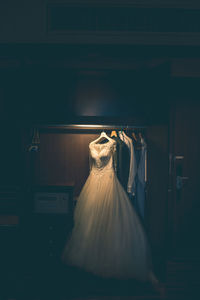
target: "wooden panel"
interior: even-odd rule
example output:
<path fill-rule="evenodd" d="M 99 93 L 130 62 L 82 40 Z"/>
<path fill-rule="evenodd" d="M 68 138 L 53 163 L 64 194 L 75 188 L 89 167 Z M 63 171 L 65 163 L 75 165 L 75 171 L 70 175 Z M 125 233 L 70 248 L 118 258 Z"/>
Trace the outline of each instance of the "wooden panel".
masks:
<path fill-rule="evenodd" d="M 3 216 L 5 215 L 0 215 L 0 225 L 12 226 L 20 224 L 19 223 L 19 216 L 9 215 Z"/>
<path fill-rule="evenodd" d="M 63 1 L 66 4 L 70 5 L 71 4 L 79 6 L 84 4 L 86 6 L 96 5 L 101 4 L 105 6 L 106 5 L 112 5 L 113 7 L 118 6 L 132 7 L 153 8 L 177 8 L 192 9 L 190 8 L 196 9 L 200 8 L 200 4 L 198 0 L 191 0 L 193 1 L 187 0 L 150 0 L 152 1 L 146 0 L 64 0 L 59 2 L 63 5 Z M 52 3 L 56 3 L 55 1 L 51 1 Z"/>
<path fill-rule="evenodd" d="M 133 1 L 111 1 L 107 2 L 103 1 L 65 1 L 65 3 L 50 3 L 47 7 L 47 36 L 52 42 L 57 43 L 61 41 L 70 44 L 92 44 L 102 44 L 157 45 L 199 45 L 199 41 L 200 21 L 199 23 L 200 8 L 199 3 L 186 1 L 182 2 L 166 2 L 156 1 L 152 3 Z"/>
<path fill-rule="evenodd" d="M 176 159 L 174 163 L 173 183 L 174 193 L 171 201 L 173 202 L 171 206 L 174 209 L 170 213 L 173 220 L 173 237 L 174 247 L 180 256 L 184 251 L 193 255 L 196 251 L 199 252 L 200 244 L 199 236 L 200 218 L 199 184 L 199 173 L 200 165 L 199 161 L 200 143 L 199 135 L 200 127 L 199 123 L 200 107 L 200 103 L 193 101 L 185 101 L 178 102 L 174 108 L 174 131 L 172 137 L 173 149 L 174 156 L 184 156 L 181 160 Z M 188 177 L 188 180 L 184 181 L 182 189 L 177 190 L 176 183 L 176 176 L 178 175 Z"/>
<path fill-rule="evenodd" d="M 148 194 L 146 204 L 146 227 L 153 247 L 155 251 L 159 253 L 159 255 L 164 255 L 158 251 L 160 250 L 166 250 L 165 247 L 166 237 L 165 233 L 167 217 L 167 201 L 168 179 L 168 126 L 152 126 L 147 129 L 148 156 Z"/>
<path fill-rule="evenodd" d="M 178 78 L 185 77 L 195 77 L 199 78 L 200 76 L 200 61 L 199 59 L 191 58 L 181 58 L 177 59 L 172 59 L 171 62 L 171 76 L 174 77 L 180 77 Z"/>
<path fill-rule="evenodd" d="M 20 187 L 18 186 L 12 186 L 8 185 L 4 186 L 0 185 L 0 213 L 3 214 L 19 214 L 20 209 L 21 205 L 21 198 Z"/>
<path fill-rule="evenodd" d="M 164 105 L 160 102 L 160 98 L 166 99 L 168 87 L 168 79 L 169 69 L 167 64 L 162 64 L 147 68 L 141 66 L 136 70 L 87 70 L 69 70 L 61 68 L 56 68 L 42 67 L 40 63 L 38 66 L 16 70 L 2 71 L 2 89 L 5 97 L 4 106 L 4 118 L 11 119 L 37 122 L 48 122 L 67 123 L 67 120 L 76 116 L 108 116 L 112 117 L 117 116 L 146 118 L 159 117 L 149 100 L 149 96 L 157 107 L 165 113 Z"/>
<path fill-rule="evenodd" d="M 36 169 L 35 174 L 36 184 L 61 184 L 65 185 L 69 184 L 75 184 L 75 195 L 78 195 L 82 187 L 88 176 L 89 172 L 89 162 L 88 155 L 89 151 L 88 147 L 89 143 L 98 136 L 95 134 L 69 134 L 63 133 L 57 134 L 45 133 L 40 136 L 41 141 L 40 152 L 38 158 L 36 162 Z"/>
<path fill-rule="evenodd" d="M 19 126 L 15 123 L 14 122 L 13 124 L 11 119 L 8 123 L 0 122 L 0 135 L 1 139 L 0 156 L 0 178 L 1 186 L 17 186 L 20 184 L 22 176 L 22 171 L 20 165 L 22 161 L 21 144 L 21 135 Z"/>
<path fill-rule="evenodd" d="M 179 8 L 175 9 L 171 8 L 152 8 L 128 7 L 120 5 L 99 4 L 95 4 L 88 6 L 83 3 L 78 5 L 68 4 L 70 5 L 63 4 L 49 5 L 48 9 L 49 19 L 47 31 L 52 32 L 69 32 L 73 31 L 77 32 L 86 31 L 105 31 L 107 32 L 112 31 L 117 32 L 124 31 L 126 32 L 131 31 L 154 32 L 200 32 L 200 24 L 199 20 L 200 14 L 200 10 L 187 10 Z"/>

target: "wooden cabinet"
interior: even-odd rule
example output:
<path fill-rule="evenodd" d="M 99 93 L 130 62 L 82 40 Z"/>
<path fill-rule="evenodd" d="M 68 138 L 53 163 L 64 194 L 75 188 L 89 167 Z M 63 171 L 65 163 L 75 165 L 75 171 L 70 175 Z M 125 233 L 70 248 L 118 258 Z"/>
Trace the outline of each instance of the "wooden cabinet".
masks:
<path fill-rule="evenodd" d="M 61 255 L 67 240 L 71 232 L 73 225 L 73 187 L 50 185 L 52 186 L 36 186 L 32 187 L 30 192 L 26 194 L 26 200 L 29 204 L 25 213 L 21 218 L 21 245 L 24 258 L 28 266 L 30 266 L 34 269 L 39 270 L 40 267 L 43 271 L 48 265 L 53 263 L 57 264 L 61 262 Z"/>

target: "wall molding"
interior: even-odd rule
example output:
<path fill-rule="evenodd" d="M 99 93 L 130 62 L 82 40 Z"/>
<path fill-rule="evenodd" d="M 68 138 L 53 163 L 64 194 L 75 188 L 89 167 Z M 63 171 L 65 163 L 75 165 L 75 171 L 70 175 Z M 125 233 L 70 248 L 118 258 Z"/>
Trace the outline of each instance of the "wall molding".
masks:
<path fill-rule="evenodd" d="M 54 1 L 48 1 L 48 4 L 52 5 L 62 5 L 91 6 L 110 6 L 117 7 L 121 6 L 126 7 L 130 7 L 151 8 L 173 8 L 192 9 L 200 9 L 200 2 L 197 0 L 191 0 L 193 1 L 187 0 L 150 0 L 152 1 L 146 0 L 62 0 L 58 1 L 52 0 Z"/>
<path fill-rule="evenodd" d="M 162 45 L 177 46 L 200 46 L 200 33 L 195 33 L 191 32 L 187 33 L 183 32 L 139 32 L 94 32 L 74 32 L 70 31 L 62 34 L 53 33 L 49 34 L 48 38 L 48 42 L 55 43 L 60 43 L 61 41 L 65 44 L 70 44 L 74 45 L 81 44 L 90 44 L 98 45 L 96 44 L 119 45 L 154 45 L 158 46 Z"/>
<path fill-rule="evenodd" d="M 65 1 L 57 3 L 53 2 L 48 3 L 46 9 L 46 42 L 62 42 L 68 44 L 119 44 L 142 45 L 191 45 L 193 46 L 200 45 L 200 3 L 193 2 L 193 7 L 189 1 L 175 1 L 176 5 L 171 1 L 151 1 L 151 4 L 147 5 L 148 1 L 115 1 L 75 1 Z M 158 3 L 163 5 L 157 6 Z"/>

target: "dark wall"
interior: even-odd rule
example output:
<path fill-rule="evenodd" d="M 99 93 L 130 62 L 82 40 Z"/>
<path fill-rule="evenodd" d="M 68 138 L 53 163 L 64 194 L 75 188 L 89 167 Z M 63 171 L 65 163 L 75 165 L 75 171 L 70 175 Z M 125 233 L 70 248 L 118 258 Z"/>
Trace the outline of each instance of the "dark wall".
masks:
<path fill-rule="evenodd" d="M 162 64 L 151 68 L 143 67 L 135 70 L 109 69 L 102 70 L 98 69 L 81 69 L 79 70 L 57 67 L 40 66 L 11 68 L 0 70 L 1 114 L 2 119 L 30 122 L 67 122 L 68 119 L 77 116 L 109 117 L 136 118 L 142 119 L 150 123 L 167 121 L 167 104 L 169 85 L 169 68 L 168 64 Z"/>

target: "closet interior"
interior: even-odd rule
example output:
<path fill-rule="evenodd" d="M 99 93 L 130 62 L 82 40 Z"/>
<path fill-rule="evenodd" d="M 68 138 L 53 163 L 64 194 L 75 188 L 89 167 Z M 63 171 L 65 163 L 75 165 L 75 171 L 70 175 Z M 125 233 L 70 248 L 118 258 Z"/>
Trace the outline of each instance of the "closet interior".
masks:
<path fill-rule="evenodd" d="M 20 241 L 16 256 L 21 258 L 24 268 L 23 272 L 29 274 L 30 270 L 33 274 L 37 274 L 39 269 L 45 272 L 49 266 L 57 267 L 60 262 L 60 255 L 73 226 L 73 210 L 80 192 L 89 174 L 89 143 L 98 138 L 103 130 L 108 136 L 124 131 L 132 140 L 140 138 L 140 134 L 144 137 L 147 145 L 146 186 L 144 225 L 151 246 L 156 273 L 161 277 L 165 273 L 165 269 L 168 252 L 168 175 L 169 170 L 168 163 L 169 132 L 168 107 L 166 103 L 165 71 L 156 68 L 155 72 L 148 69 L 142 70 L 86 70 L 69 70 L 57 68 L 41 68 L 30 66 L 19 71 L 14 70 L 12 79 L 16 86 L 25 81 L 21 103 L 19 100 L 16 118 L 8 124 L 6 130 L 2 130 L 6 147 L 1 149 L 2 164 L 5 172 L 1 174 L 4 181 L 9 178 L 10 184 L 17 185 L 20 196 L 16 201 L 17 207 L 13 214 L 18 217 L 16 224 L 17 230 L 16 238 Z M 47 201 L 42 203 L 43 207 L 39 206 L 34 197 L 35 193 L 67 193 L 70 207 L 68 212 L 63 206 L 61 211 L 52 209 L 53 202 Z M 157 83 L 160 74 L 164 74 L 164 78 L 158 87 Z M 10 138 L 13 134 L 13 127 L 16 133 L 12 140 Z M 9 97 L 13 97 L 14 89 L 10 92 Z M 26 102 L 26 96 L 30 97 L 30 103 Z M 135 142 L 136 148 L 141 146 Z M 14 169 L 11 161 L 15 162 Z M 49 210 L 44 212 L 44 207 Z M 15 260 L 17 264 L 21 260 Z"/>
<path fill-rule="evenodd" d="M 135 149 L 140 149 L 140 136 L 144 137 L 147 145 L 147 155 L 145 176 L 146 182 L 144 216 L 143 222 L 149 238 L 153 253 L 158 265 L 163 268 L 165 259 L 167 238 L 165 231 L 167 221 L 168 157 L 168 128 L 166 124 L 149 125 L 144 123 L 135 125 L 134 120 L 128 122 L 124 120 L 112 121 L 112 118 L 100 121 L 97 117 L 97 121 L 93 120 L 93 123 L 85 121 L 68 124 L 35 124 L 34 126 L 23 128 L 22 133 L 23 139 L 23 148 L 25 153 L 24 166 L 24 181 L 26 187 L 50 186 L 67 188 L 73 193 L 71 199 L 73 209 L 75 206 L 77 198 L 89 174 L 89 144 L 100 136 L 103 130 L 108 136 L 113 137 L 123 131 L 135 142 Z M 65 233 L 66 225 L 66 215 L 61 215 L 53 220 L 48 219 L 47 224 L 53 222 L 62 237 L 62 246 L 66 237 L 66 232 L 70 232 L 72 224 L 68 224 L 69 226 Z M 23 207 L 28 207 L 25 213 L 25 220 L 36 214 L 32 214 L 33 204 L 30 200 L 28 205 L 26 198 Z M 40 231 L 42 226 L 45 224 L 43 215 L 42 220 L 38 226 Z M 27 217 L 27 211 L 29 211 L 29 217 Z M 38 228 L 33 221 L 34 227 Z M 61 247 L 57 253 L 60 254 Z"/>

